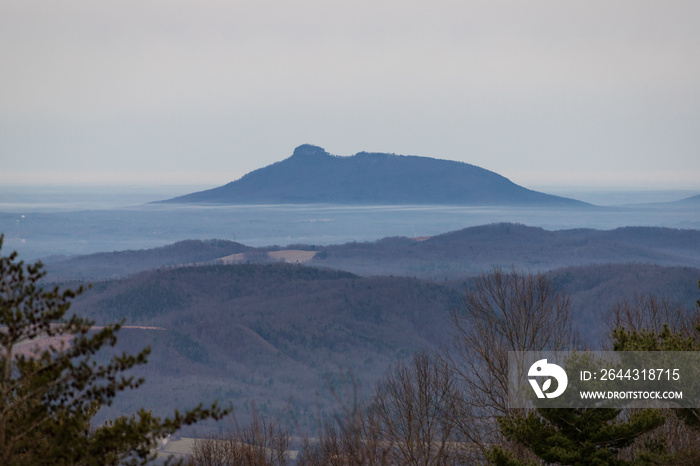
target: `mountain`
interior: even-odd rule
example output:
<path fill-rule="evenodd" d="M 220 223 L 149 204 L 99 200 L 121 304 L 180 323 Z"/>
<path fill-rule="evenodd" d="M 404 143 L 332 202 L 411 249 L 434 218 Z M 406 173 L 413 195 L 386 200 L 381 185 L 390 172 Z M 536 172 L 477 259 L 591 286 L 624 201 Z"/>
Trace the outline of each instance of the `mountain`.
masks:
<path fill-rule="evenodd" d="M 322 148 L 311 145 L 303 145 L 296 148 L 289 158 L 249 173 L 238 180 L 216 188 L 161 201 L 171 203 L 257 204 L 297 204 L 320 203 L 363 204 L 444 204 L 467 205 L 537 205 L 584 206 L 583 202 L 533 191 L 517 185 L 501 175 L 470 164 L 425 157 L 363 152 L 347 157 L 331 155 Z"/>
<path fill-rule="evenodd" d="M 627 227 L 610 230 L 576 229 L 550 231 L 541 228 L 509 223 L 500 223 L 467 228 L 426 238 L 391 237 L 371 242 L 356 242 L 325 246 L 294 245 L 286 248 L 280 247 L 253 248 L 229 241 L 216 240 L 200 241 L 189 240 L 154 249 L 94 254 L 69 258 L 47 260 L 47 269 L 52 279 L 61 281 L 79 279 L 95 280 L 120 277 L 150 269 L 192 263 L 237 262 L 260 263 L 281 261 L 302 262 L 319 267 L 348 271 L 362 276 L 381 275 L 403 275 L 433 279 L 452 279 L 475 275 L 496 266 L 533 270 L 550 270 L 566 266 L 619 263 L 640 263 L 674 266 L 700 267 L 700 231 L 654 227 Z"/>
<path fill-rule="evenodd" d="M 237 416 L 246 418 L 245 405 L 254 399 L 262 416 L 276 416 L 290 409 L 294 411 L 294 418 L 305 427 L 312 426 L 320 407 L 333 407 L 333 398 L 327 387 L 327 380 L 351 372 L 357 376 L 363 390 L 370 391 L 372 385 L 392 363 L 421 349 L 437 350 L 444 341 L 450 318 L 450 311 L 461 304 L 461 291 L 450 286 L 404 277 L 380 277 L 364 278 L 348 273 L 289 264 L 240 264 L 181 267 L 145 272 L 122 279 L 96 283 L 76 301 L 71 309 L 96 320 L 98 324 L 123 320 L 129 328 L 120 333 L 117 354 L 126 351 L 132 353 L 149 344 L 152 348 L 148 366 L 134 373 L 146 377 L 147 383 L 132 394 L 127 392 L 114 407 L 128 412 L 138 406 L 147 406 L 157 414 L 218 398 L 223 405 L 234 404 Z"/>
<path fill-rule="evenodd" d="M 455 278 L 474 275 L 495 266 L 512 267 L 531 270 L 549 270 L 566 266 L 620 263 L 642 263 L 669 266 L 700 267 L 700 231 L 652 227 L 628 227 L 611 230 L 578 229 L 549 231 L 541 228 L 509 223 L 502 223 L 467 228 L 427 238 L 414 239 L 403 237 L 386 238 L 373 242 L 353 243 L 326 246 L 316 254 L 312 263 L 319 266 L 349 271 L 361 275 L 406 275 L 432 279 Z"/>
<path fill-rule="evenodd" d="M 209 265 L 172 268 L 140 273 L 123 279 L 98 282 L 75 301 L 72 311 L 95 320 L 97 325 L 126 319 L 114 352 L 133 353 L 148 345 L 152 347 L 148 365 L 133 371 L 133 375 L 146 377 L 146 384 L 137 390 L 125 392 L 105 414 L 126 414 L 143 405 L 158 415 L 218 399 L 223 405 L 234 404 L 238 420 L 248 422 L 247 404 L 253 399 L 259 414 L 312 431 L 317 418 L 330 414 L 335 404 L 329 385 L 343 398 L 354 375 L 360 396 L 371 393 L 373 386 L 391 364 L 420 350 L 450 349 L 453 330 L 450 313 L 464 311 L 463 293 L 473 285 L 472 279 L 439 282 L 403 277 L 361 277 L 346 272 L 318 269 L 306 265 L 268 264 Z M 586 342 L 595 345 L 606 328 L 605 311 L 622 299 L 633 302 L 637 295 L 651 293 L 694 312 L 700 268 L 629 264 L 617 264 L 562 268 L 547 273 L 557 290 L 570 295 L 575 326 Z"/>
<path fill-rule="evenodd" d="M 58 256 L 50 257 L 44 260 L 48 272 L 53 279 L 66 280 L 87 280 L 115 278 L 151 269 L 188 264 L 208 262 L 226 256 L 239 253 L 245 253 L 255 249 L 232 241 L 211 239 L 212 240 L 184 240 L 162 247 L 147 249 L 96 253 L 72 257 Z"/>
<path fill-rule="evenodd" d="M 678 204 L 686 205 L 691 206 L 699 206 L 700 204 L 700 194 L 698 195 L 697 195 L 682 199 L 675 202 Z"/>
<path fill-rule="evenodd" d="M 623 207 L 632 208 L 670 209 L 668 208 L 677 209 L 685 209 L 686 211 L 696 209 L 700 204 L 700 194 L 670 201 L 636 202 L 630 202 L 623 204 Z"/>

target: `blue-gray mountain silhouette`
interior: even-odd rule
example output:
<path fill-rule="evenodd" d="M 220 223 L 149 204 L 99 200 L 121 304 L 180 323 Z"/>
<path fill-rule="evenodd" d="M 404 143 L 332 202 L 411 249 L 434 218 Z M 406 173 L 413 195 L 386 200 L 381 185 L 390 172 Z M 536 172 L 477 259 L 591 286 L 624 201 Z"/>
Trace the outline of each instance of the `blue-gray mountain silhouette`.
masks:
<path fill-rule="evenodd" d="M 297 147 L 289 158 L 249 173 L 240 179 L 219 187 L 174 198 L 163 202 L 184 203 L 250 204 L 295 204 L 318 203 L 363 204 L 443 204 L 466 205 L 586 205 L 581 202 L 526 189 L 493 172 L 467 163 L 416 156 L 361 152 L 353 156 L 335 156 L 316 146 L 306 144 Z"/>

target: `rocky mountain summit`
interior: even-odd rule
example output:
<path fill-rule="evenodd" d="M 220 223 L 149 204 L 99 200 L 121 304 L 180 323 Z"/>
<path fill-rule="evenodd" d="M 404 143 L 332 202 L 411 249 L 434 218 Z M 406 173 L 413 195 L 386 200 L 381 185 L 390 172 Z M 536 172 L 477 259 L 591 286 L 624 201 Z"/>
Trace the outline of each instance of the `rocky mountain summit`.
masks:
<path fill-rule="evenodd" d="M 322 203 L 376 205 L 421 204 L 466 205 L 514 205 L 585 206 L 582 202 L 527 189 L 496 173 L 467 163 L 417 156 L 361 152 L 348 157 L 329 154 L 322 147 L 306 144 L 296 148 L 291 156 L 281 161 L 249 173 L 240 179 L 219 187 L 182 196 L 164 201 L 170 203 L 243 204 L 307 204 Z"/>

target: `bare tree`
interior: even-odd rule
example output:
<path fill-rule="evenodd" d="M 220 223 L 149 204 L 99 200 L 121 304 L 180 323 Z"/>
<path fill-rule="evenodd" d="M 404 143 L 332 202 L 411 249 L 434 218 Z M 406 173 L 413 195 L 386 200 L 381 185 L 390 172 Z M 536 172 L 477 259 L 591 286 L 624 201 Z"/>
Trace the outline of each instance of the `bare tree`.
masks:
<path fill-rule="evenodd" d="M 694 309 L 652 294 L 648 295 L 637 294 L 632 301 L 622 299 L 605 311 L 603 318 L 606 328 L 606 333 L 602 337 L 602 347 L 611 351 L 610 345 L 613 340 L 613 329 L 624 329 L 630 332 L 637 332 L 644 331 L 660 334 L 666 324 L 672 332 L 688 337 L 697 338 L 696 326 L 700 323 L 700 307 Z"/>
<path fill-rule="evenodd" d="M 578 345 L 578 336 L 572 325 L 570 302 L 567 296 L 556 292 L 551 282 L 542 273 L 532 274 L 496 268 L 489 273 L 483 274 L 476 279 L 473 288 L 467 290 L 463 312 L 454 312 L 454 351 L 449 355 L 453 368 L 464 386 L 464 410 L 459 414 L 462 433 L 483 452 L 491 443 L 504 441 L 494 419 L 499 416 L 511 416 L 514 412 L 508 406 L 508 351 L 558 351 L 575 349 Z"/>
<path fill-rule="evenodd" d="M 350 383 L 343 386 L 344 390 L 338 391 L 329 381 L 329 387 L 337 403 L 339 408 L 330 422 L 322 422 L 319 438 L 314 440 L 307 438 L 303 439 L 303 447 L 297 459 L 298 466 L 338 466 L 357 465 L 382 466 L 391 464 L 389 456 L 390 446 L 381 438 L 380 421 L 375 411 L 368 409 L 367 404 L 361 400 L 356 379 L 350 374 Z"/>
<path fill-rule="evenodd" d="M 371 415 L 368 411 L 362 410 L 336 417 L 332 423 L 324 425 L 320 437 L 314 440 L 307 438 L 303 439 L 302 449 L 297 460 L 297 466 L 346 466 L 353 465 L 384 466 L 390 465 L 390 447 L 380 439 L 377 419 Z"/>
<path fill-rule="evenodd" d="M 297 464 L 308 466 L 333 465 L 436 465 L 461 464 L 462 443 L 456 441 L 455 414 L 462 399 L 450 365 L 441 355 L 419 352 L 408 362 L 402 361 L 379 382 L 373 395 L 367 403 L 359 402 L 356 383 L 351 386 L 351 401 L 346 402 L 334 392 L 341 409 L 334 418 L 332 423 L 324 425 L 320 438 L 316 441 L 306 439 Z"/>
<path fill-rule="evenodd" d="M 459 457 L 459 445 L 455 440 L 454 415 L 462 398 L 449 365 L 440 355 L 431 355 L 425 352 L 415 353 L 410 363 L 402 362 L 378 384 L 377 391 L 370 409 L 380 422 L 380 432 L 382 440 L 391 446 L 391 463 L 406 465 L 436 465 L 453 464 Z"/>
<path fill-rule="evenodd" d="M 190 464 L 197 466 L 231 466 L 240 465 L 263 466 L 283 466 L 287 464 L 287 459 L 291 444 L 291 437 L 288 430 L 282 428 L 275 423 L 259 417 L 253 409 L 253 417 L 250 425 L 221 435 L 215 435 L 205 439 L 199 439 L 195 441 Z"/>

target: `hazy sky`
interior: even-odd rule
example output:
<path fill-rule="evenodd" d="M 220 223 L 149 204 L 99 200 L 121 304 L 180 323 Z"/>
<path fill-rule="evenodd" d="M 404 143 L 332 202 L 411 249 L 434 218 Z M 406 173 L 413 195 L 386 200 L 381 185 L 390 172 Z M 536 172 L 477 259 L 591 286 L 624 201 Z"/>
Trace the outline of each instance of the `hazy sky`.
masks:
<path fill-rule="evenodd" d="M 700 3 L 696 0 L 477 1 L 291 0 L 214 1 L 140 0 L 0 0 L 0 183 L 186 183 L 219 185 L 290 155 L 302 143 L 318 144 L 333 154 L 350 155 L 360 151 L 389 152 L 464 161 L 495 171 L 524 186 L 593 186 L 700 189 Z"/>

